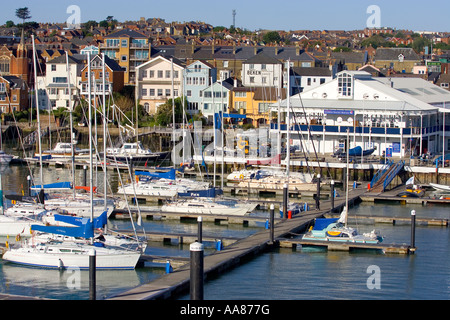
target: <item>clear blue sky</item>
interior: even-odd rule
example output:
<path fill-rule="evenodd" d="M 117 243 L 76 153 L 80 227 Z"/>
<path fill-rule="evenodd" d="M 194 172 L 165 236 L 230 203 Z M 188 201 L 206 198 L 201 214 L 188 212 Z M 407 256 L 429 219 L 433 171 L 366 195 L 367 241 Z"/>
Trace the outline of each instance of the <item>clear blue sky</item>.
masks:
<path fill-rule="evenodd" d="M 339 1 L 331 0 L 308 1 L 302 0 L 233 0 L 221 1 L 211 0 L 207 1 L 193 0 L 111 0 L 107 1 L 99 0 L 26 0 L 3 0 L 1 5 L 0 18 L 0 24 L 4 24 L 8 19 L 18 23 L 22 22 L 15 16 L 15 9 L 22 7 L 29 7 L 32 18 L 28 21 L 45 22 L 65 22 L 70 15 L 66 9 L 71 5 L 80 6 L 82 23 L 91 20 L 99 21 L 104 20 L 107 16 L 111 16 L 120 21 L 137 20 L 141 17 L 149 18 L 156 17 L 164 19 L 168 22 L 175 21 L 202 21 L 217 26 L 221 25 L 228 27 L 232 24 L 232 9 L 236 9 L 236 26 L 252 30 L 262 29 L 281 30 L 297 30 L 301 29 L 320 30 L 346 30 L 365 29 L 367 19 L 371 16 L 366 12 L 369 5 L 377 5 L 380 9 L 381 26 L 418 31 L 445 31 L 450 32 L 450 1 L 437 0 L 433 1 L 405 0 L 401 1 L 393 0 L 388 1 L 384 0 L 343 0 Z"/>

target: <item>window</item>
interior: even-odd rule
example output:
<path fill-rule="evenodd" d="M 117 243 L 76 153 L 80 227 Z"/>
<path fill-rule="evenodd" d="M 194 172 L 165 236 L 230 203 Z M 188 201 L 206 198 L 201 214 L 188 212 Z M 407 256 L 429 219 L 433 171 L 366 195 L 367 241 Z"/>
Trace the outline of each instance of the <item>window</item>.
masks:
<path fill-rule="evenodd" d="M 247 93 L 245 92 L 236 92 L 235 95 L 235 97 L 244 97 L 244 99 L 247 95 Z"/>
<path fill-rule="evenodd" d="M 162 70 L 158 70 L 157 77 L 159 78 L 163 78 L 163 71 Z"/>
<path fill-rule="evenodd" d="M 0 83 L 0 92 L 6 92 L 6 84 L 4 83 Z"/>
<path fill-rule="evenodd" d="M 165 74 L 165 78 L 170 78 L 171 76 L 171 71 L 170 70 L 166 70 Z"/>
<path fill-rule="evenodd" d="M 262 70 L 266 70 L 266 64 L 262 64 L 261 67 Z"/>
<path fill-rule="evenodd" d="M 143 96 L 147 96 L 147 89 L 146 88 L 142 88 L 141 96 L 142 95 Z"/>
<path fill-rule="evenodd" d="M 174 71 L 174 79 L 177 79 L 179 74 L 179 72 L 178 71 Z"/>
<path fill-rule="evenodd" d="M 122 39 L 121 42 L 121 47 L 127 47 L 128 46 L 128 42 L 127 39 Z"/>
<path fill-rule="evenodd" d="M 127 61 L 127 55 L 121 55 L 121 61 Z"/>
<path fill-rule="evenodd" d="M 163 96 L 163 89 L 158 89 L 157 92 L 158 96 Z"/>
<path fill-rule="evenodd" d="M 258 110 L 260 113 L 265 112 L 267 112 L 269 109 L 270 103 L 258 103 Z"/>
<path fill-rule="evenodd" d="M 53 83 L 67 83 L 67 77 L 53 77 Z"/>
<path fill-rule="evenodd" d="M 1 59 L 0 62 L 0 73 L 9 73 L 10 71 L 10 66 L 9 59 Z"/>
<path fill-rule="evenodd" d="M 51 66 L 51 71 L 56 71 L 56 66 L 57 65 L 53 64 Z"/>
<path fill-rule="evenodd" d="M 154 78 L 154 70 L 150 70 L 149 72 L 149 76 L 150 78 Z"/>
<path fill-rule="evenodd" d="M 307 78 L 307 85 L 310 86 L 311 86 L 311 78 Z"/>
<path fill-rule="evenodd" d="M 320 84 L 324 84 L 326 80 L 325 78 L 320 78 Z"/>
<path fill-rule="evenodd" d="M 449 88 L 449 83 L 441 83 L 441 87 L 444 88 Z"/>
<path fill-rule="evenodd" d="M 341 97 L 351 97 L 352 95 L 352 82 L 353 80 L 351 75 L 346 73 L 341 73 L 343 74 L 338 75 L 338 92 Z"/>
<path fill-rule="evenodd" d="M 266 77 L 262 77 L 262 83 L 265 84 L 267 83 L 267 78 Z"/>
<path fill-rule="evenodd" d="M 155 89 L 151 88 L 149 91 L 150 92 L 150 96 L 155 96 Z"/>
<path fill-rule="evenodd" d="M 167 96 L 171 96 L 171 90 L 169 89 L 165 89 L 165 95 Z"/>
<path fill-rule="evenodd" d="M 0 101 L 6 101 L 6 95 L 4 94 L 0 94 Z"/>
<path fill-rule="evenodd" d="M 186 93 L 187 96 L 190 97 L 192 96 L 191 90 L 187 90 Z"/>
<path fill-rule="evenodd" d="M 255 83 L 255 77 L 250 77 L 250 83 Z"/>
<path fill-rule="evenodd" d="M 227 61 L 223 61 L 223 67 L 226 68 L 229 66 L 229 62 Z"/>

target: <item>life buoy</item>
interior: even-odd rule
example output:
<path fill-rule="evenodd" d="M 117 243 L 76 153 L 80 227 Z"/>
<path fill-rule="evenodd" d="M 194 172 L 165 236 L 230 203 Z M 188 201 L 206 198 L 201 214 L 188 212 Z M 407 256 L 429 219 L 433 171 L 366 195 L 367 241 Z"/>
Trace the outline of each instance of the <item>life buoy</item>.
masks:
<path fill-rule="evenodd" d="M 244 175 L 241 173 L 239 177 L 242 181 L 244 179 Z"/>

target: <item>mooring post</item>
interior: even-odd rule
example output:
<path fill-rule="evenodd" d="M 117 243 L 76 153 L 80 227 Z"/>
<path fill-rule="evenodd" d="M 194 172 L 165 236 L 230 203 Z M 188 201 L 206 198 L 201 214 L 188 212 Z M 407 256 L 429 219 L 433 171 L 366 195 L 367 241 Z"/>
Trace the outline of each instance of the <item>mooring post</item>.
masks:
<path fill-rule="evenodd" d="M 269 224 L 270 228 L 270 241 L 272 245 L 274 242 L 274 204 L 271 204 L 270 207 L 270 220 Z"/>
<path fill-rule="evenodd" d="M 89 252 L 89 294 L 90 300 L 96 300 L 96 253 L 95 249 L 91 249 Z"/>
<path fill-rule="evenodd" d="M 413 253 L 415 250 L 415 232 L 416 216 L 416 212 L 417 211 L 413 210 L 411 212 L 411 249 L 410 249 Z"/>
<path fill-rule="evenodd" d="M 83 186 L 85 186 L 86 188 L 87 184 L 87 165 L 84 165 L 83 168 Z"/>
<path fill-rule="evenodd" d="M 202 243 L 202 218 L 200 215 L 197 219 L 198 225 L 198 240 L 196 240 L 200 243 Z"/>
<path fill-rule="evenodd" d="M 31 177 L 29 174 L 27 177 L 28 188 L 27 193 L 28 196 L 31 196 Z"/>
<path fill-rule="evenodd" d="M 331 192 L 330 190 L 331 194 L 331 212 L 335 211 L 334 210 L 334 205 L 335 191 L 334 180 L 331 180 L 330 184 Z"/>
<path fill-rule="evenodd" d="M 284 218 L 287 218 L 287 212 L 288 194 L 288 187 L 286 183 L 283 186 L 283 214 Z"/>
<path fill-rule="evenodd" d="M 198 242 L 190 244 L 190 300 L 203 300 L 203 296 L 204 292 L 203 287 L 203 271 L 204 265 L 203 266 L 204 251 L 204 245 Z"/>

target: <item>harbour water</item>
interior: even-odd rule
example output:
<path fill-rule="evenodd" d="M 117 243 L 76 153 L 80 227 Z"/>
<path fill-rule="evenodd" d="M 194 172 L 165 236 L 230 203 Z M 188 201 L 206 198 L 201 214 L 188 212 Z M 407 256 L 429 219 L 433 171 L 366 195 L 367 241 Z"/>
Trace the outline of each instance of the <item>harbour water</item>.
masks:
<path fill-rule="evenodd" d="M 413 255 L 380 254 L 367 251 L 351 252 L 329 252 L 316 250 L 278 249 L 263 254 L 205 283 L 204 300 L 302 300 L 306 299 L 397 300 L 419 299 L 448 300 L 450 296 L 450 232 L 448 227 L 418 226 L 415 239 L 417 250 Z M 29 268 L 7 263 L 0 260 L 0 293 L 64 300 L 87 300 L 89 296 L 89 277 L 87 271 L 64 271 Z M 165 273 L 164 265 L 147 265 L 132 271 L 97 271 L 97 299 L 104 299 L 159 277 Z M 377 215 L 409 217 L 411 210 L 416 210 L 417 217 L 450 218 L 450 208 L 440 205 L 402 205 L 361 203 L 350 211 L 350 216 L 367 215 Z M 394 226 L 384 224 L 366 225 L 357 221 L 356 225 L 361 233 L 375 228 L 385 237 L 385 241 L 391 243 L 410 243 L 411 226 L 407 224 Z M 2 172 L 4 194 L 13 193 L 20 194 L 29 173 L 28 168 L 19 166 L 10 166 Z M 234 237 L 244 237 L 264 229 L 260 227 L 246 227 L 239 225 L 218 225 L 203 222 L 203 235 L 212 234 Z M 144 220 L 145 231 L 160 231 L 196 233 L 197 223 Z M 150 243 L 146 253 L 156 255 L 189 257 L 189 245 Z M 52 180 L 66 181 L 70 170 L 46 168 L 44 172 L 44 182 Z M 110 228 L 131 229 L 131 225 L 127 220 L 111 219 L 107 222 Z M 211 244 L 204 252 L 208 255 L 215 250 Z M 112 172 L 109 178 L 112 185 L 117 179 Z M 180 300 L 190 299 L 187 293 Z M 77 180 L 83 173 L 77 170 Z"/>

